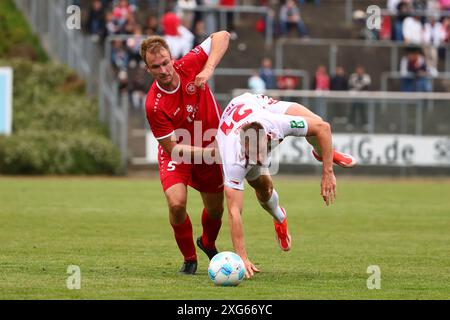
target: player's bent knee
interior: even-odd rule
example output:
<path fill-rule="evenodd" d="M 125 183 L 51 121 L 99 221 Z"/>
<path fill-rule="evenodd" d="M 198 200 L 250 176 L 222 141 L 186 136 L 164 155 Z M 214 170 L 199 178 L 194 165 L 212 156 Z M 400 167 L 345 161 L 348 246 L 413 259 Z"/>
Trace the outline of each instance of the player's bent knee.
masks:
<path fill-rule="evenodd" d="M 175 217 L 181 217 L 185 215 L 186 213 L 186 206 L 183 204 L 173 204 L 169 205 L 169 210 L 171 215 Z"/>

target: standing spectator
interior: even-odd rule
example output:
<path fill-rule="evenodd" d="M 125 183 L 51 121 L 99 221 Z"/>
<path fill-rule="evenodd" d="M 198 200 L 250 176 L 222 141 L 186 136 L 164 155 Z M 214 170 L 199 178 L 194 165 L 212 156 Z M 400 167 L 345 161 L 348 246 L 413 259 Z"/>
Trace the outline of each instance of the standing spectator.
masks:
<path fill-rule="evenodd" d="M 198 20 L 195 25 L 194 30 L 194 47 L 195 47 L 203 42 L 203 41 L 207 39 L 208 35 L 206 31 L 205 25 L 203 20 Z"/>
<path fill-rule="evenodd" d="M 102 2 L 99 0 L 94 0 L 91 7 L 89 12 L 87 26 L 88 24 L 88 32 L 96 38 L 96 39 L 103 38 L 105 30 L 105 13 Z"/>
<path fill-rule="evenodd" d="M 274 72 L 272 68 L 272 60 L 268 57 L 264 57 L 262 60 L 260 69 L 259 70 L 259 75 L 264 82 L 267 89 L 276 89 L 277 84 L 276 81 L 276 77 Z"/>
<path fill-rule="evenodd" d="M 313 82 L 313 89 L 318 91 L 329 90 L 330 88 L 330 78 L 324 65 L 319 65 L 316 71 L 315 76 Z"/>
<path fill-rule="evenodd" d="M 370 75 L 366 73 L 364 67 L 359 65 L 349 79 L 349 87 L 350 91 L 362 91 L 369 90 L 371 83 L 371 79 Z M 350 123 L 356 126 L 360 126 L 367 127 L 367 122 L 368 122 L 366 105 L 361 102 L 353 102 L 351 106 L 350 119 Z"/>
<path fill-rule="evenodd" d="M 405 19 L 409 16 L 410 10 L 410 6 L 409 2 L 402 0 L 397 4 L 396 11 L 397 14 L 394 21 L 392 25 L 393 29 L 393 32 L 392 39 L 396 41 L 403 42 L 404 38 L 403 37 L 403 23 Z"/>
<path fill-rule="evenodd" d="M 164 38 L 169 46 L 173 59 L 178 59 L 188 53 L 192 49 L 194 40 L 194 36 L 186 27 L 182 26 L 180 20 L 176 14 L 172 12 L 168 12 L 162 17 L 162 21 Z"/>
<path fill-rule="evenodd" d="M 431 85 L 430 81 L 427 76 L 427 69 L 426 60 L 424 56 L 421 52 L 420 48 L 411 48 L 407 50 L 407 55 L 402 58 L 400 64 L 400 73 L 402 77 L 401 82 L 401 91 L 406 92 L 431 92 Z"/>
<path fill-rule="evenodd" d="M 424 34 L 424 29 L 421 20 L 421 16 L 415 13 L 413 16 L 405 18 L 402 26 L 404 42 L 407 44 L 419 45 L 423 44 L 425 39 Z"/>
<path fill-rule="evenodd" d="M 298 32 L 300 36 L 307 36 L 308 34 L 306 27 L 304 23 L 301 18 L 300 11 L 297 5 L 294 0 L 287 0 L 285 4 L 281 8 L 279 13 L 280 27 L 281 34 L 284 36 L 288 35 L 290 29 L 294 27 Z"/>
<path fill-rule="evenodd" d="M 335 74 L 332 77 L 330 83 L 330 90 L 339 91 L 347 91 L 348 89 L 348 80 L 346 74 L 345 76 L 345 71 L 343 67 L 341 66 L 337 66 L 335 70 Z"/>
<path fill-rule="evenodd" d="M 248 88 L 251 89 L 252 93 L 257 94 L 262 94 L 265 92 L 266 88 L 265 82 L 263 80 L 260 76 L 258 72 L 258 71 L 255 70 L 252 75 L 248 80 Z"/>
<path fill-rule="evenodd" d="M 432 76 L 436 76 L 438 73 L 437 67 L 438 65 L 438 47 L 442 45 L 445 39 L 445 32 L 443 27 L 439 20 L 439 16 L 432 16 L 429 18 L 429 22 L 425 23 L 424 28 L 424 43 L 425 41 L 424 51 L 429 72 Z"/>

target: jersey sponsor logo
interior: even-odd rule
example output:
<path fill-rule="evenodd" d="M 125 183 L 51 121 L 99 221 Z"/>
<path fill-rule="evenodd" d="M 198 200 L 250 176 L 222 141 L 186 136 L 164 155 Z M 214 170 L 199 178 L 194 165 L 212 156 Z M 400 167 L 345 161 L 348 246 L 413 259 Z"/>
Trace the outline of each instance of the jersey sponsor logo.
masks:
<path fill-rule="evenodd" d="M 192 105 L 186 105 L 186 111 L 190 113 L 192 113 L 192 112 L 194 108 Z"/>
<path fill-rule="evenodd" d="M 186 89 L 187 94 L 192 95 L 196 93 L 197 92 L 197 88 L 194 83 L 195 82 L 191 82 L 187 84 Z"/>
<path fill-rule="evenodd" d="M 291 128 L 305 128 L 305 124 L 303 120 L 298 121 L 294 120 L 293 120 L 289 122 L 291 123 L 290 124 Z"/>

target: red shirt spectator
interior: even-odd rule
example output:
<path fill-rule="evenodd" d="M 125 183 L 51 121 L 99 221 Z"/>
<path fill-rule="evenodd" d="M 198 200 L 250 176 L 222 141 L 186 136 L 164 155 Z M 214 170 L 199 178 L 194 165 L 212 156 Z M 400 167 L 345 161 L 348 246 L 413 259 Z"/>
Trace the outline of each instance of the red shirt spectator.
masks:
<path fill-rule="evenodd" d="M 235 6 L 235 0 L 220 0 L 220 5 L 225 6 Z"/>
<path fill-rule="evenodd" d="M 178 26 L 179 28 L 181 22 L 179 18 L 176 14 L 172 12 L 167 12 L 162 18 L 162 24 L 164 31 L 164 35 L 173 36 L 179 35 L 178 34 Z"/>

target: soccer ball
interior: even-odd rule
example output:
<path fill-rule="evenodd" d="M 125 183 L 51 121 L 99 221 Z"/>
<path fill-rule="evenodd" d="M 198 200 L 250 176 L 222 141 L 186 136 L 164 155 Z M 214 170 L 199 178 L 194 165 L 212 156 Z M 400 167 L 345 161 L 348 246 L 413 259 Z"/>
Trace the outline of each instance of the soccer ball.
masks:
<path fill-rule="evenodd" d="M 245 265 L 243 261 L 240 256 L 232 252 L 226 251 L 217 254 L 212 258 L 209 265 L 208 272 L 209 278 L 213 281 L 215 285 L 222 286 L 236 286 L 240 284 L 243 279 L 245 275 Z"/>

